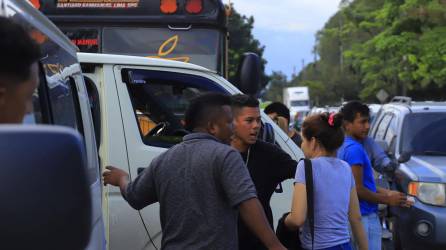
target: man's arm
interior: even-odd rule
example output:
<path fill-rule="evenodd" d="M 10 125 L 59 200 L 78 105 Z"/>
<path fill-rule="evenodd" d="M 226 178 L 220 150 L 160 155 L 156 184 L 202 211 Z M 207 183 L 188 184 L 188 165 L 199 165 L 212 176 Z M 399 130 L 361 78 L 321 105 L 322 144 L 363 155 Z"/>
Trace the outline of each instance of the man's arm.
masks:
<path fill-rule="evenodd" d="M 285 219 L 285 224 L 289 229 L 297 231 L 304 223 L 306 219 L 307 213 L 307 204 L 306 189 L 306 185 L 302 183 L 295 183 L 294 188 L 292 203 L 291 211 Z"/>
<path fill-rule="evenodd" d="M 395 165 L 387 155 L 378 143 L 373 139 L 369 137 L 364 141 L 364 147 L 369 157 L 372 164 L 372 167 L 378 172 L 382 174 L 386 171 L 392 171 L 396 167 Z"/>
<path fill-rule="evenodd" d="M 297 167 L 293 195 L 291 209 L 291 211 L 285 219 L 285 224 L 289 229 L 297 231 L 299 227 L 303 225 L 306 219 L 307 213 L 307 195 L 305 173 L 305 166 L 304 161 L 300 161 Z"/>
<path fill-rule="evenodd" d="M 129 182 L 129 175 L 124 171 L 118 168 L 110 166 L 105 166 L 108 171 L 104 171 L 103 176 L 103 183 L 105 187 L 108 183 L 109 184 L 113 186 L 118 186 L 120 189 L 122 195 L 123 192 L 124 194 L 126 189 Z"/>
<path fill-rule="evenodd" d="M 401 193 L 397 191 L 387 189 L 379 187 L 377 187 L 377 192 L 380 193 L 384 194 L 388 196 L 396 195 L 400 195 L 400 194 L 404 195 L 405 199 L 404 202 L 400 203 L 399 206 L 404 207 L 410 207 L 414 204 L 413 201 L 407 200 L 407 196 L 402 193 Z"/>
<path fill-rule="evenodd" d="M 355 188 L 352 188 L 350 193 L 349 210 L 348 214 L 349 216 L 349 220 L 354 236 L 355 241 L 357 241 L 359 246 L 359 250 L 367 250 L 368 248 L 367 237 L 364 230 L 363 224 L 362 224 L 360 211 L 358 198 L 357 193 Z"/>
<path fill-rule="evenodd" d="M 377 189 L 380 190 L 376 193 L 366 188 L 363 184 L 363 167 L 360 165 L 352 165 L 352 170 L 356 185 L 356 189 L 359 199 L 378 204 L 387 204 L 393 206 L 406 205 L 406 196 L 402 193 L 394 191 L 392 192 L 387 192 L 390 190 L 379 188 Z"/>
<path fill-rule="evenodd" d="M 275 150 L 271 150 L 271 155 L 272 153 L 274 157 L 274 161 L 271 163 L 275 166 L 277 179 L 280 183 L 287 179 L 291 179 L 295 177 L 295 174 L 297 166 L 297 162 L 291 158 L 291 156 L 276 145 L 273 145 L 274 149 Z"/>
<path fill-rule="evenodd" d="M 248 227 L 262 242 L 268 249 L 274 250 L 285 249 L 277 238 L 275 234 L 271 228 L 268 222 L 262 207 L 260 203 L 257 198 L 251 198 L 240 203 L 239 208 L 240 216 L 244 222 Z"/>
<path fill-rule="evenodd" d="M 147 168 L 132 182 L 130 182 L 128 174 L 124 171 L 118 168 L 110 166 L 105 167 L 108 170 L 103 173 L 104 185 L 110 184 L 111 185 L 120 187 L 121 194 L 126 201 L 135 209 L 139 210 L 143 208 L 148 205 L 152 204 L 158 201 L 158 199 L 155 190 L 155 186 L 152 174 L 152 167 Z"/>

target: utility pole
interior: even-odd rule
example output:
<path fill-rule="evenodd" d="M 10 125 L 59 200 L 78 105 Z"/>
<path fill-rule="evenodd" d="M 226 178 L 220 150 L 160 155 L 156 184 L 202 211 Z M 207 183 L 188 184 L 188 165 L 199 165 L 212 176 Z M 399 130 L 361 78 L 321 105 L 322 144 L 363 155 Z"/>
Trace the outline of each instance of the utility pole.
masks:
<path fill-rule="evenodd" d="M 339 42 L 340 60 L 340 70 L 342 73 L 343 69 L 343 50 L 342 37 L 342 33 L 343 19 L 342 14 L 339 19 Z"/>
<path fill-rule="evenodd" d="M 408 71 L 408 66 L 407 68 L 408 63 L 408 59 L 406 55 L 404 55 L 402 59 L 404 72 L 407 73 Z M 403 80 L 403 82 L 401 82 L 401 92 L 402 96 L 407 96 L 407 91 L 406 84 Z"/>

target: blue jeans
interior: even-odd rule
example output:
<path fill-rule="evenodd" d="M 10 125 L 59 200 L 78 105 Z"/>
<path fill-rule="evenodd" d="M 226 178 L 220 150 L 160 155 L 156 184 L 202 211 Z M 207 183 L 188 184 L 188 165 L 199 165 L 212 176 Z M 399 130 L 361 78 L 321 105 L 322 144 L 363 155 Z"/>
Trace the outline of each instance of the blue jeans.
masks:
<path fill-rule="evenodd" d="M 364 227 L 366 236 L 368 240 L 368 242 L 369 250 L 381 250 L 382 236 L 382 229 L 379 218 L 377 213 L 372 213 L 367 215 L 363 215 L 361 220 Z"/>
<path fill-rule="evenodd" d="M 352 250 L 352 248 L 350 242 L 346 242 L 348 243 L 345 243 L 331 247 L 322 249 L 318 249 L 321 250 Z"/>

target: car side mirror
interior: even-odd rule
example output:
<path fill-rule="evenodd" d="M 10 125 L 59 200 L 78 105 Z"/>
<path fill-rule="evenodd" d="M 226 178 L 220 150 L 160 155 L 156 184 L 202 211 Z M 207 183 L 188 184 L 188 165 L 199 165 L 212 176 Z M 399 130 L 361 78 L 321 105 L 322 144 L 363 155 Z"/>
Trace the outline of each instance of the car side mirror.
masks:
<path fill-rule="evenodd" d="M 261 66 L 260 59 L 258 55 L 254 53 L 249 52 L 244 54 L 240 61 L 237 73 L 236 87 L 245 94 L 250 95 L 256 95 L 259 90 L 260 86 Z"/>
<path fill-rule="evenodd" d="M 411 154 L 407 152 L 403 152 L 398 158 L 398 162 L 401 163 L 405 163 L 409 161 L 411 157 Z"/>
<path fill-rule="evenodd" d="M 0 157 L 2 161 L 0 168 L 0 175 L 3 179 L 0 183 L 0 199 L 3 203 L 0 207 L 0 235 L 2 235 L 2 246 L 7 249 L 85 249 L 89 241 L 91 230 L 91 197 L 89 187 L 85 149 L 81 136 L 73 130 L 65 127 L 36 125 L 30 126 L 6 126 L 0 126 Z"/>

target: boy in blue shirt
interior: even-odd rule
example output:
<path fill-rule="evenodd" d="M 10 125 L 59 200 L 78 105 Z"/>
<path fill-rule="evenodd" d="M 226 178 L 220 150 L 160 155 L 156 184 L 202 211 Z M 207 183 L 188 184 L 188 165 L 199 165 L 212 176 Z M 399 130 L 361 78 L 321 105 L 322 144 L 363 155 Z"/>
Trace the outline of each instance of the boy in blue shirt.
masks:
<path fill-rule="evenodd" d="M 378 204 L 387 204 L 393 206 L 409 206 L 405 194 L 399 192 L 381 188 L 375 185 L 371 163 L 363 145 L 364 140 L 367 138 L 370 127 L 369 120 L 369 107 L 357 101 L 352 101 L 343 106 L 340 112 L 343 116 L 344 121 L 345 139 L 343 144 L 338 151 L 338 158 L 344 160 L 351 166 L 353 175 L 355 179 L 357 193 L 360 203 L 360 209 L 363 223 L 366 234 L 368 236 L 369 250 L 381 250 L 381 227 L 378 215 Z"/>

